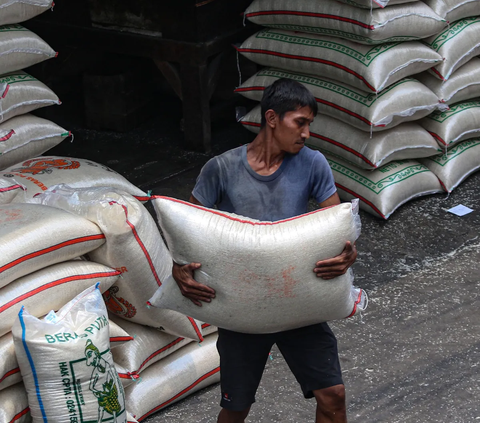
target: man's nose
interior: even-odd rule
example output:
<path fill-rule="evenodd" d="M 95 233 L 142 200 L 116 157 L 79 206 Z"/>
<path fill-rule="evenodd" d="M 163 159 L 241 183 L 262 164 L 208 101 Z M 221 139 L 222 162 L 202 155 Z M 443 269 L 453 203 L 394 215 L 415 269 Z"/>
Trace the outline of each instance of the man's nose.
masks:
<path fill-rule="evenodd" d="M 303 129 L 302 134 L 302 138 L 307 139 L 310 137 L 310 133 L 309 126 L 307 126 Z"/>

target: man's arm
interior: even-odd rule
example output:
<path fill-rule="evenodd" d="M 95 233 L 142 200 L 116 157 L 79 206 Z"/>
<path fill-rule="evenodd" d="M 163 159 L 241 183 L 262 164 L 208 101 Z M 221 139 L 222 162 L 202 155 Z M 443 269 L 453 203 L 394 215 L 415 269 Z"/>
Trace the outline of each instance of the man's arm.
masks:
<path fill-rule="evenodd" d="M 326 280 L 335 278 L 346 273 L 349 267 L 351 267 L 357 258 L 357 253 L 356 246 L 349 241 L 348 241 L 343 251 L 340 255 L 333 258 L 320 261 L 317 262 L 313 271 L 319 277 Z M 337 192 L 321 203 L 319 203 L 320 208 L 323 208 L 333 206 L 340 204 L 340 199 Z"/>
<path fill-rule="evenodd" d="M 180 265 L 174 262 L 172 270 L 172 275 L 176 282 L 183 296 L 191 300 L 196 306 L 202 306 L 202 301 L 209 302 L 215 297 L 215 291 L 211 288 L 205 285 L 198 283 L 194 278 L 194 271 L 201 267 L 201 263 L 192 263 L 185 265 Z M 189 201 L 194 204 L 202 206 L 202 204 L 191 194 Z"/>

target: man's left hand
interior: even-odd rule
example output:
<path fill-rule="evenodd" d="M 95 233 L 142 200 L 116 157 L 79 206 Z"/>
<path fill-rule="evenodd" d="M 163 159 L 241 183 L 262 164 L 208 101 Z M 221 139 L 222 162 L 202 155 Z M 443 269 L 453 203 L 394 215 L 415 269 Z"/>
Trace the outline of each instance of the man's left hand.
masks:
<path fill-rule="evenodd" d="M 326 280 L 335 278 L 346 273 L 349 267 L 351 267 L 355 261 L 357 257 L 357 253 L 356 246 L 349 241 L 348 241 L 342 253 L 336 257 L 329 259 L 316 262 L 316 266 L 313 271 L 316 273 L 316 276 Z"/>

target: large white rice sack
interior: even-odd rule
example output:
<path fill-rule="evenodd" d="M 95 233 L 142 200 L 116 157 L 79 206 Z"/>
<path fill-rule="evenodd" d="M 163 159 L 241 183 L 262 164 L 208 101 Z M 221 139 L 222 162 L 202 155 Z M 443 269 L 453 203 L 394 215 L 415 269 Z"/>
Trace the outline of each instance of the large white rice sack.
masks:
<path fill-rule="evenodd" d="M 350 271 L 332 281 L 316 277 L 313 271 L 316 261 L 337 256 L 342 252 L 347 241 L 355 242 L 360 232 L 360 219 L 357 213 L 356 203 L 348 203 L 320 210 L 293 218 L 275 222 L 264 222 L 214 210 L 166 197 L 157 197 L 153 201 L 160 225 L 176 262 L 182 264 L 198 262 L 203 265 L 195 274 L 195 280 L 216 289 L 216 299 L 199 307 L 182 295 L 172 276 L 158 290 L 150 301 L 154 306 L 174 309 L 216 326 L 244 333 L 269 333 L 301 327 L 325 321 L 349 317 L 365 307 L 365 293 L 352 285 L 353 275 Z"/>
<path fill-rule="evenodd" d="M 99 283 L 99 288 L 102 293 L 118 280 L 120 272 L 98 263 L 79 261 L 70 261 L 52 265 L 22 277 L 8 284 L 0 290 L 0 336 L 10 332 L 18 313 L 22 306 L 27 307 L 31 316 L 40 317 L 45 315 L 51 310 L 57 310 L 90 286 Z"/>
<path fill-rule="evenodd" d="M 0 391 L 0 423 L 28 423 L 32 420 L 29 411 L 27 394 L 23 383 L 20 382 L 4 390 Z"/>
<path fill-rule="evenodd" d="M 0 0 L 0 25 L 10 24 L 22 22 L 30 19 L 40 14 L 53 7 L 53 0 Z"/>
<path fill-rule="evenodd" d="M 444 154 L 426 159 L 419 160 L 437 176 L 445 190 L 450 193 L 462 182 L 470 175 L 480 169 L 480 138 L 479 137 L 459 143 Z"/>
<path fill-rule="evenodd" d="M 57 53 L 43 40 L 31 31 L 20 25 L 14 24 L 0 26 L 0 74 L 15 71 L 26 68 L 51 58 L 56 57 Z"/>
<path fill-rule="evenodd" d="M 449 110 L 443 111 L 438 111 L 431 114 L 418 122 L 428 131 L 429 131 L 443 149 L 450 148 L 462 141 L 472 138 L 477 138 L 480 134 L 480 100 L 457 103 L 451 106 Z"/>
<path fill-rule="evenodd" d="M 125 389 L 127 407 L 138 421 L 142 421 L 154 413 L 192 394 L 197 391 L 220 381 L 220 361 L 216 346 L 217 334 L 213 334 L 206 337 L 202 344 L 191 343 L 155 364 L 142 373 L 141 380 L 137 383 L 132 384 Z"/>
<path fill-rule="evenodd" d="M 97 225 L 79 216 L 51 207 L 35 204 L 6 204 L 0 206 L 0 288 L 21 277 L 53 264 L 73 259 L 97 248 L 105 242 L 105 237 Z"/>
<path fill-rule="evenodd" d="M 14 343 L 12 334 L 10 332 L 0 337 L 0 390 L 17 383 L 22 380 L 18 363 L 15 353 Z M 110 348 L 113 349 L 119 346 L 123 346 L 127 342 L 133 341 L 134 338 L 130 336 L 119 326 L 110 319 L 109 320 Z"/>
<path fill-rule="evenodd" d="M 282 0 L 254 0 L 245 13 L 246 18 L 255 23 L 264 26 L 309 33 L 315 33 L 349 39 L 364 44 L 379 44 L 391 42 L 421 39 L 437 33 L 447 26 L 446 21 L 438 15 L 430 8 L 420 1 L 390 6 L 386 8 L 370 10 L 339 3 L 333 0 L 304 0 L 300 1 Z"/>
<path fill-rule="evenodd" d="M 125 319 L 141 324 L 159 328 L 172 334 L 198 340 L 202 339 L 200 325 L 193 319 L 175 311 L 147 308 L 147 302 L 171 272 L 172 268 L 172 258 L 151 215 L 141 203 L 128 194 L 114 191 L 109 188 L 99 188 L 73 189 L 67 186 L 60 186 L 34 199 L 43 204 L 62 209 L 79 215 L 97 224 L 105 235 L 107 241 L 103 246 L 88 254 L 91 260 L 118 269 L 122 272 L 122 278 L 104 295 L 108 310 Z"/>
<path fill-rule="evenodd" d="M 345 123 L 320 113 L 310 125 L 310 138 L 306 141 L 306 145 L 312 148 L 341 157 L 361 168 L 369 170 L 375 169 L 391 161 L 433 156 L 439 154 L 439 147 L 436 141 L 428 132 L 415 122 L 406 122 L 386 131 L 376 132 L 371 135 Z M 261 113 L 260 106 L 257 106 L 241 119 L 241 123 L 248 129 L 255 133 L 259 133 L 261 122 Z"/>
<path fill-rule="evenodd" d="M 480 97 L 480 57 L 473 58 L 453 73 L 447 81 L 442 81 L 428 72 L 422 72 L 414 77 L 430 89 L 439 97 L 440 101 L 447 103 L 452 104 Z"/>
<path fill-rule="evenodd" d="M 360 199 L 360 208 L 380 218 L 387 219 L 399 207 L 405 203 L 417 197 L 442 192 L 442 188 L 436 176 L 424 165 L 415 160 L 402 160 L 391 162 L 373 171 L 364 170 L 336 157 L 325 154 L 332 170 L 340 198 L 344 201 L 349 201 L 355 198 Z"/>
<path fill-rule="evenodd" d="M 480 33 L 480 16 L 474 16 L 454 22 L 448 28 L 437 34 L 424 40 L 425 43 L 440 54 L 444 58 L 443 62 L 428 70 L 434 75 L 442 80 L 448 80 L 452 74 L 464 64 L 476 56 L 480 54 L 480 38 L 478 34 Z M 480 8 L 478 13 L 480 14 Z"/>
<path fill-rule="evenodd" d="M 56 313 L 51 312 L 42 321 L 31 315 L 23 307 L 12 329 L 15 346 L 15 350 L 27 392 L 33 423 L 46 422 L 71 423 L 72 419 L 100 422 L 113 420 L 119 423 L 126 423 L 126 414 L 123 388 L 114 367 L 109 345 L 109 336 L 107 311 L 99 289 L 93 286 L 83 292 Z"/>
<path fill-rule="evenodd" d="M 398 81 L 406 77 L 424 71 L 444 60 L 439 54 L 418 41 L 390 43 L 374 46 L 361 45 L 352 41 L 321 35 L 309 34 L 270 28 L 261 30 L 244 41 L 237 49 L 241 54 L 258 64 L 271 67 L 323 77 L 331 78 L 345 83 L 365 91 L 378 92 Z"/>
<path fill-rule="evenodd" d="M 26 159 L 39 155 L 59 144 L 59 143 L 72 134 L 63 128 L 48 120 L 40 118 L 31 114 L 25 114 L 13 118 L 0 124 L 0 169 L 4 169 Z"/>
<path fill-rule="evenodd" d="M 40 156 L 16 164 L 5 169 L 0 172 L 0 178 L 12 183 L 24 186 L 25 190 L 18 189 L 16 197 L 11 202 L 28 202 L 36 195 L 45 191 L 52 186 L 60 184 L 67 184 L 73 188 L 94 187 L 104 186 L 122 190 L 143 201 L 149 200 L 147 194 L 131 183 L 121 175 L 104 165 L 85 159 L 51 156 Z"/>
<path fill-rule="evenodd" d="M 119 319 L 111 318 L 126 331 L 134 336 L 134 340 L 112 351 L 113 356 L 115 363 L 123 368 L 125 373 L 133 379 L 150 366 L 168 356 L 192 341 L 191 339 L 180 337 L 162 332 L 150 327 Z M 217 328 L 205 323 L 202 327 L 202 333 L 204 337 L 211 333 L 215 332 Z"/>
<path fill-rule="evenodd" d="M 325 114 L 364 131 L 380 131 L 394 127 L 400 123 L 419 119 L 426 116 L 435 110 L 447 108 L 432 91 L 418 81 L 412 78 L 406 78 L 394 84 L 378 94 L 370 93 L 337 81 L 323 77 L 318 77 L 271 68 L 266 68 L 258 72 L 234 91 L 253 100 L 260 101 L 265 88 L 281 78 L 293 79 L 301 83 L 311 91 L 315 97 L 318 104 L 319 114 Z"/>
<path fill-rule="evenodd" d="M 476 16 L 480 14 L 480 0 L 421 0 L 425 3 L 440 16 L 444 18 L 449 22 L 453 22 L 468 17 Z"/>
<path fill-rule="evenodd" d="M 53 105 L 59 105 L 60 101 L 54 92 L 44 84 L 32 76 L 23 71 L 18 71 L 5 74 L 0 76 L 0 86 L 2 90 L 2 95 L 0 99 L 0 122 L 5 121 L 15 116 L 21 115 L 42 107 Z"/>

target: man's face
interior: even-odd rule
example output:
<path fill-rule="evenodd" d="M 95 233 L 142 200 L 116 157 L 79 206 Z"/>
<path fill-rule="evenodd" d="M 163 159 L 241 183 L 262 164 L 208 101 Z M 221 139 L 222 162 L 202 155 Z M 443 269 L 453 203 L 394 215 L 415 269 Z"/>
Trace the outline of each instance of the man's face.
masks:
<path fill-rule="evenodd" d="M 277 123 L 274 130 L 274 137 L 278 145 L 281 150 L 291 154 L 297 154 L 303 147 L 306 141 L 310 136 L 309 126 L 313 122 L 314 116 L 313 111 L 307 106 L 306 106 L 294 111 L 287 112 L 281 121 L 279 115 L 277 118 Z"/>

